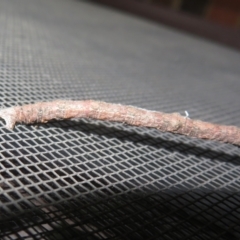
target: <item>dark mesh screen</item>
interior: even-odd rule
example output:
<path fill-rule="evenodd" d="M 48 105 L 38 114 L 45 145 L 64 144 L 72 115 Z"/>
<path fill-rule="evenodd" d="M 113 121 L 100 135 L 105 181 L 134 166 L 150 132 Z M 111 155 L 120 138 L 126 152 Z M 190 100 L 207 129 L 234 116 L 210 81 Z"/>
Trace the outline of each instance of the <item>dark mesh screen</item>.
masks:
<path fill-rule="evenodd" d="M 0 238 L 5 240 L 12 239 L 189 239 L 240 239 L 240 150 L 236 146 L 208 141 L 204 141 L 144 128 L 130 127 L 125 125 L 82 119 L 84 120 L 53 122 L 44 125 L 32 126 L 18 125 L 12 132 L 6 129 L 2 120 L 0 124 L 0 211 Z M 149 21 L 143 20 L 87 1 L 61 0 L 1 0 L 0 6 L 0 100 L 2 108 L 16 105 L 56 99 L 92 99 L 132 105 L 139 107 L 167 112 L 179 112 L 184 116 L 184 111 L 188 111 L 190 117 L 213 122 L 240 126 L 240 53 L 233 50 Z"/>

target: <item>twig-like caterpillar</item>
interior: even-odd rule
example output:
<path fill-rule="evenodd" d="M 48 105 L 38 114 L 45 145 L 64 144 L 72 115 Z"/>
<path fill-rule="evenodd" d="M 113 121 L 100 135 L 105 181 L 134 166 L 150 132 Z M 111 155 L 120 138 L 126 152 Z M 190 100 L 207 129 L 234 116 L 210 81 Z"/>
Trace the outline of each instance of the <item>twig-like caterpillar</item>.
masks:
<path fill-rule="evenodd" d="M 155 128 L 165 132 L 169 132 L 186 135 L 195 138 L 213 140 L 234 144 L 240 146 L 240 128 L 233 126 L 226 126 L 205 122 L 198 120 L 193 120 L 187 117 L 182 116 L 177 113 L 170 114 L 142 109 L 135 107 L 90 100 L 80 101 L 71 101 L 58 100 L 50 102 L 41 102 L 27 105 L 8 108 L 0 110 L 0 117 L 6 121 L 6 128 L 13 129 L 16 123 L 23 123 L 27 124 L 38 123 L 44 123 L 53 120 L 58 120 L 82 118 L 88 118 L 106 121 L 121 122 L 134 126 Z"/>

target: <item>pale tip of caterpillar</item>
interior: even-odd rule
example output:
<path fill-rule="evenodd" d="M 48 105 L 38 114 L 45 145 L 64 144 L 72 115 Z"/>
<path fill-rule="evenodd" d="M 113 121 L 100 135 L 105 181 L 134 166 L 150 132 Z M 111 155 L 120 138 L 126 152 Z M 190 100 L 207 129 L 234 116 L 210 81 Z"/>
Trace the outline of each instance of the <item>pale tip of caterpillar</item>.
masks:
<path fill-rule="evenodd" d="M 15 110 L 12 108 L 8 108 L 4 109 L 1 109 L 0 112 L 0 118 L 2 118 L 5 122 L 5 127 L 11 130 L 14 128 L 15 124 Z"/>

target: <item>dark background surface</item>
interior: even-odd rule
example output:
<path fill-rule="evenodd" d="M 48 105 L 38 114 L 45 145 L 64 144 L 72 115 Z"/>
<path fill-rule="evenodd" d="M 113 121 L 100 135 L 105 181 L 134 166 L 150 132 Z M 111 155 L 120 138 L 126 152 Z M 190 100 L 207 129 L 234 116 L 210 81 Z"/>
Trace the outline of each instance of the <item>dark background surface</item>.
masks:
<path fill-rule="evenodd" d="M 5 239 L 143 239 L 240 239 L 240 196 L 239 192 L 240 176 L 240 152 L 238 147 L 226 144 L 198 140 L 144 128 L 129 127 L 123 124 L 105 123 L 98 121 L 80 120 L 72 121 L 54 122 L 38 126 L 19 125 L 12 131 L 7 130 L 2 120 L 0 131 L 0 159 L 1 193 L 0 238 Z M 0 4 L 0 90 L 1 107 L 58 99 L 93 99 L 132 105 L 139 107 L 167 112 L 178 112 L 184 115 L 185 109 L 194 118 L 224 124 L 240 126 L 239 96 L 240 86 L 240 55 L 237 51 L 150 21 L 145 20 L 86 1 L 60 0 L 12 0 L 2 0 Z"/>
<path fill-rule="evenodd" d="M 171 9 L 177 12 L 182 12 L 186 14 L 187 13 L 193 16 L 197 16 L 198 18 L 205 19 L 209 22 L 214 22 L 220 25 L 228 27 L 234 29 L 239 30 L 240 26 L 240 4 L 239 0 L 121 0 L 123 1 L 117 0 L 93 0 L 99 2 L 104 2 L 109 4 L 113 4 L 117 2 L 124 2 L 130 6 L 132 4 L 138 5 L 140 4 L 144 4 L 147 6 L 151 6 L 159 9 L 162 8 L 167 9 Z"/>
<path fill-rule="evenodd" d="M 193 0 L 195 1 L 189 0 L 91 0 L 94 2 L 115 8 L 121 11 L 130 13 L 134 15 L 166 25 L 202 37 L 240 50 L 240 33 L 239 29 L 240 23 L 240 4 L 239 0 Z"/>

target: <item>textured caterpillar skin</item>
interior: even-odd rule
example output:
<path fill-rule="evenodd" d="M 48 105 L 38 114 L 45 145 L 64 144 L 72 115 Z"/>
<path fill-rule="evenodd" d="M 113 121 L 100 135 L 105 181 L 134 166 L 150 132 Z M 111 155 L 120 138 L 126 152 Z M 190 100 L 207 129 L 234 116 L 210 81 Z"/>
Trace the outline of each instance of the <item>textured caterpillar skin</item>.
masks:
<path fill-rule="evenodd" d="M 27 124 L 38 123 L 45 123 L 51 120 L 58 120 L 82 118 L 88 118 L 106 121 L 121 122 L 135 126 L 155 128 L 165 132 L 169 132 L 186 135 L 192 137 L 202 139 L 214 140 L 229 143 L 240 146 L 240 129 L 234 126 L 226 126 L 205 122 L 198 120 L 194 120 L 184 117 L 177 113 L 168 114 L 160 112 L 146 110 L 134 107 L 91 100 L 79 101 L 71 101 L 58 100 L 50 102 L 41 102 L 27 105 L 8 108 L 0 110 L 0 117 L 4 119 L 6 123 L 6 128 L 13 129 L 16 123 L 23 123 Z"/>

